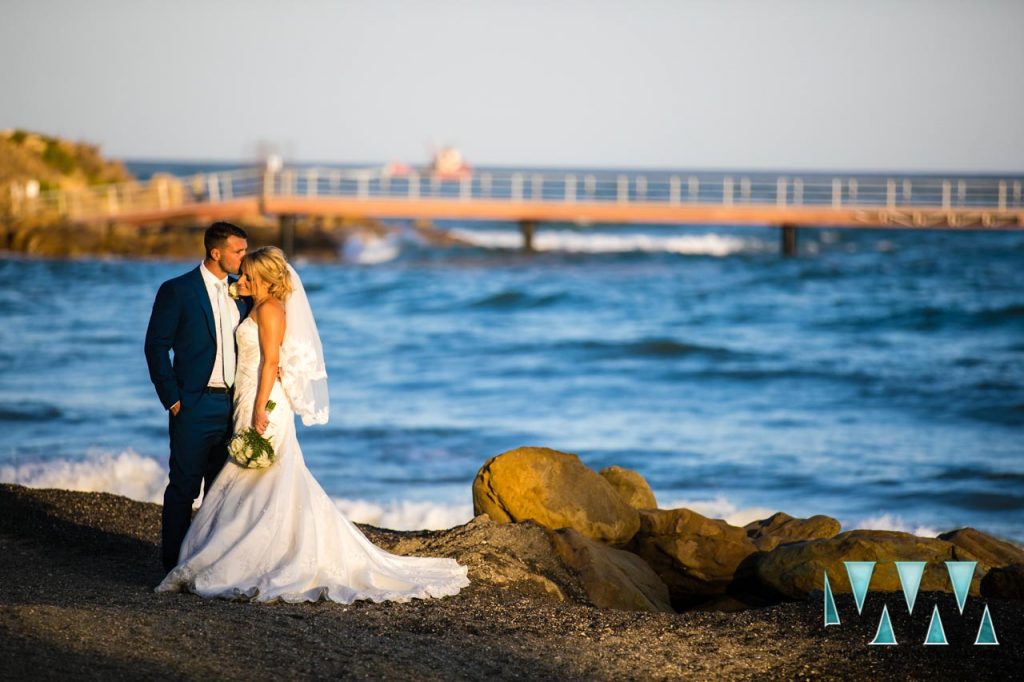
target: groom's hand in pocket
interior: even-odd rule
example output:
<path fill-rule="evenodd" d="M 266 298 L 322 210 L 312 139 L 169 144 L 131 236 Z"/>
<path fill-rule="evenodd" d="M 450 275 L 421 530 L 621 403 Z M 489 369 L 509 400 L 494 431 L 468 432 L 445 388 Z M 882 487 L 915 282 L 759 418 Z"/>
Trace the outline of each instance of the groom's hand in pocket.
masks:
<path fill-rule="evenodd" d="M 172 417 L 176 416 L 180 412 L 181 406 L 180 400 L 178 401 L 168 409 Z"/>

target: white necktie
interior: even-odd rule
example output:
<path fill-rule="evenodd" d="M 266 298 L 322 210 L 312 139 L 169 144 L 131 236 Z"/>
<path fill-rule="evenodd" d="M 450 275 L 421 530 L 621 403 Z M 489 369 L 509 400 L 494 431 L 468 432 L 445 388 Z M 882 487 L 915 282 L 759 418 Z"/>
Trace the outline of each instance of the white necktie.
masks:
<path fill-rule="evenodd" d="M 229 308 L 234 304 L 228 295 L 227 283 L 223 282 L 218 282 L 218 312 L 220 321 L 223 370 L 223 376 L 227 387 L 233 386 L 235 375 L 235 347 L 233 329 L 233 319 Z"/>

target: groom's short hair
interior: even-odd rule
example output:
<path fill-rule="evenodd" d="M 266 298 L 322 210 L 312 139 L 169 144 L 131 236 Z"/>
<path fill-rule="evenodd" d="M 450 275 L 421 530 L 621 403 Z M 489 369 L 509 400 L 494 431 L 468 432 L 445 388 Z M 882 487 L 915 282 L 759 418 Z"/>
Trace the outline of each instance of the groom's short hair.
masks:
<path fill-rule="evenodd" d="M 223 248 L 229 236 L 235 236 L 243 239 L 247 239 L 247 233 L 237 226 L 228 222 L 223 221 L 219 221 L 212 224 L 206 231 L 204 237 L 204 244 L 206 252 L 206 256 L 210 258 L 212 249 L 217 248 Z"/>

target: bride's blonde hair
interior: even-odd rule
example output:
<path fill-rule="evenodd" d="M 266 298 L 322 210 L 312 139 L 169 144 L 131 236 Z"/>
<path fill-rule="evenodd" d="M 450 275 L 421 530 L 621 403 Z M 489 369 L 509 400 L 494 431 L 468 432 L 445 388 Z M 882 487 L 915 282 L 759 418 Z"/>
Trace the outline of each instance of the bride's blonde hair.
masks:
<path fill-rule="evenodd" d="M 273 246 L 265 246 L 245 255 L 241 265 L 241 271 L 249 281 L 251 286 L 254 279 L 258 279 L 267 285 L 269 294 L 279 300 L 284 301 L 291 295 L 292 291 L 291 279 L 284 253 L 281 249 Z"/>

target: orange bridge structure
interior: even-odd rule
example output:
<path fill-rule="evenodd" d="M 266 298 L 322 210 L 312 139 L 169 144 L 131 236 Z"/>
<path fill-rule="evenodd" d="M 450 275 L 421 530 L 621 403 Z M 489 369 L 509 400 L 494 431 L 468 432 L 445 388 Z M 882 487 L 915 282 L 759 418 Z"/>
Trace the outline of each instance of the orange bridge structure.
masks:
<path fill-rule="evenodd" d="M 391 219 L 494 221 L 519 223 L 525 249 L 532 250 L 535 231 L 542 223 L 728 226 L 778 226 L 783 254 L 795 254 L 797 229 L 810 227 L 914 229 L 1024 230 L 1024 179 L 1018 177 L 869 176 L 808 174 L 800 175 L 647 172 L 643 173 L 558 172 L 523 170 L 484 171 L 452 179 L 414 172 L 395 176 L 380 168 L 356 169 L 306 167 L 276 170 L 254 169 L 206 173 L 180 178 L 160 174 L 147 181 L 95 187 L 82 190 L 33 193 L 20 186 L 12 189 L 13 216 L 49 215 L 74 222 L 142 224 L 181 220 L 239 219 L 252 215 L 278 216 L 281 221 L 283 243 L 289 245 L 296 216 L 337 216 Z"/>

